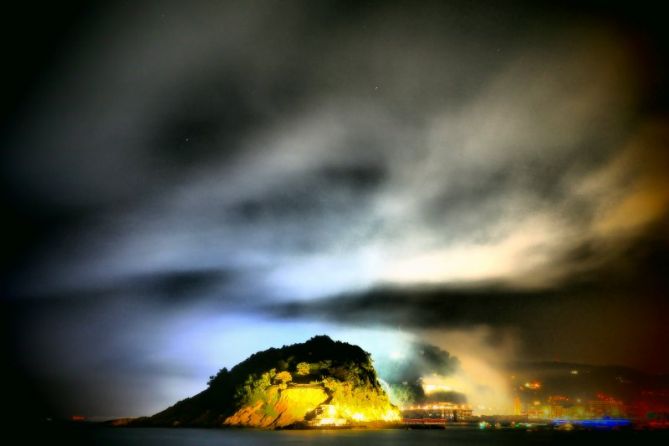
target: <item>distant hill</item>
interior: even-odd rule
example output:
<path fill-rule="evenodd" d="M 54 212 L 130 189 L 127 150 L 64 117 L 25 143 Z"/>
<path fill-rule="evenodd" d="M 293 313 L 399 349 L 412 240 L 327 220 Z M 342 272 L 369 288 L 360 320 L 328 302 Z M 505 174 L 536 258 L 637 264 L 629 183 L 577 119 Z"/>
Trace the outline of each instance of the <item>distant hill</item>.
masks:
<path fill-rule="evenodd" d="M 326 336 L 316 336 L 305 342 L 279 348 L 272 348 L 254 354 L 230 370 L 223 368 L 210 379 L 208 388 L 199 394 L 181 401 L 163 411 L 152 416 L 135 420 L 131 425 L 150 426 L 193 426 L 204 427 L 227 426 L 243 426 L 267 428 L 280 428 L 299 425 L 316 424 L 360 424 L 379 421 L 391 421 L 399 419 L 399 412 L 389 401 L 379 383 L 369 354 L 357 346 L 333 340 Z"/>
<path fill-rule="evenodd" d="M 600 398 L 611 398 L 623 402 L 629 406 L 640 406 L 640 410 L 651 410 L 665 411 L 669 409 L 669 374 L 649 374 L 632 368 L 621 366 L 609 366 L 545 361 L 543 362 L 517 362 L 509 365 L 509 369 L 513 371 L 514 390 L 522 400 L 546 399 L 558 395 L 567 397 L 573 400 L 594 400 Z M 533 383 L 540 384 L 535 387 Z"/>

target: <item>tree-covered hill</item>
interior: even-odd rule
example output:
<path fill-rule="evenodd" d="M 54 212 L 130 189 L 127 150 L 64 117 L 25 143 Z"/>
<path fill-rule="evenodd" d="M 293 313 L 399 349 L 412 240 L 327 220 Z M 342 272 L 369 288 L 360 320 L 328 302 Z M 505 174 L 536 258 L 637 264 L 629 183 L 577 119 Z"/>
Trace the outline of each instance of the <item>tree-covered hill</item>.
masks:
<path fill-rule="evenodd" d="M 199 394 L 181 401 L 161 412 L 150 417 L 136 420 L 134 425 L 173 426 L 245 426 L 277 428 L 303 424 L 320 425 L 350 423 L 364 424 L 368 422 L 397 420 L 399 416 L 397 409 L 391 405 L 379 383 L 369 354 L 357 346 L 333 340 L 326 336 L 315 336 L 306 342 L 267 350 L 256 353 L 229 370 L 224 368 L 210 378 L 208 388 Z"/>

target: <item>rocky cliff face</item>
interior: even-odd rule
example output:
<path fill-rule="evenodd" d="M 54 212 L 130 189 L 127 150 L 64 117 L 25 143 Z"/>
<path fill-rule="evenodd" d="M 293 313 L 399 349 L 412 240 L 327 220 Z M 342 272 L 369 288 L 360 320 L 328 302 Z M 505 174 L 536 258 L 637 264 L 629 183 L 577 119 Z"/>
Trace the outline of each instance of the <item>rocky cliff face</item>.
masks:
<path fill-rule="evenodd" d="M 358 347 L 346 343 L 336 342 L 325 336 L 317 336 L 303 343 L 256 353 L 230 370 L 224 369 L 210 379 L 208 389 L 193 397 L 186 399 L 151 417 L 137 420 L 135 425 L 174 426 L 242 426 L 266 428 L 281 428 L 297 425 L 323 425 L 361 424 L 380 421 L 394 421 L 399 419 L 399 412 L 389 401 L 379 383 L 369 355 Z"/>
<path fill-rule="evenodd" d="M 267 403 L 259 401 L 243 407 L 225 420 L 224 424 L 232 426 L 249 426 L 267 428 L 282 428 L 301 422 L 330 398 L 323 388 L 292 388 L 280 389 L 276 386 L 268 390 L 269 394 L 277 392 L 278 396 L 275 403 Z"/>

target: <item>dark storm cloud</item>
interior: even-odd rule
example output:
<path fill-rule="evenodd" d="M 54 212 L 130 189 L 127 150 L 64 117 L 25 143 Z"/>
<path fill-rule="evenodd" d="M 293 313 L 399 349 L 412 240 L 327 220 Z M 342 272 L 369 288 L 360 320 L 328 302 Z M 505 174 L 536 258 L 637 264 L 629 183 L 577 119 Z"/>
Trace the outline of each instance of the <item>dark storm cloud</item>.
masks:
<path fill-rule="evenodd" d="M 508 324 L 516 325 L 523 322 L 538 309 L 547 307 L 554 292 L 511 291 L 493 287 L 472 289 L 411 289 L 381 288 L 350 296 L 339 296 L 314 302 L 298 302 L 270 308 L 271 312 L 281 317 L 293 318 L 306 317 L 319 317 L 323 319 L 396 326 L 408 328 L 457 327 L 467 327 L 484 324 L 496 326 Z"/>
<path fill-rule="evenodd" d="M 226 282 L 233 274 L 219 271 L 211 272 L 196 271 L 194 272 L 178 272 L 157 277 L 150 277 L 141 283 L 137 287 L 141 289 L 145 282 L 147 287 L 169 300 L 179 300 L 196 296 L 201 295 L 217 285 Z"/>
<path fill-rule="evenodd" d="M 115 284 L 106 289 L 90 290 L 96 293 L 100 297 L 107 296 L 111 298 L 133 294 L 140 296 L 146 300 L 156 299 L 161 303 L 167 305 L 181 305 L 187 303 L 196 303 L 200 300 L 209 300 L 213 298 L 220 304 L 230 304 L 230 300 L 235 298 L 235 288 L 240 286 L 242 275 L 234 271 L 220 271 L 195 270 L 193 271 L 181 271 L 163 272 L 130 278 L 124 282 Z"/>
<path fill-rule="evenodd" d="M 256 222 L 260 220 L 287 220 L 291 222 L 298 218 L 307 218 L 326 213 L 349 212 L 351 202 L 357 202 L 360 206 L 364 206 L 372 194 L 380 188 L 386 172 L 382 166 L 372 165 L 328 166 L 294 179 L 288 179 L 281 188 L 275 191 L 270 191 L 260 197 L 241 201 L 234 204 L 221 216 L 248 222 Z"/>
<path fill-rule="evenodd" d="M 652 311 L 639 314 L 633 310 L 625 314 L 625 303 L 631 292 L 644 294 L 636 298 L 636 305 L 643 308 L 653 304 L 652 287 L 641 287 L 633 290 L 616 288 L 615 283 L 597 288 L 591 284 L 562 288 L 554 290 L 520 290 L 488 285 L 461 287 L 377 288 L 357 294 L 343 295 L 311 302 L 298 302 L 267 306 L 264 310 L 281 318 L 293 319 L 308 318 L 365 326 L 373 325 L 397 327 L 406 331 L 442 329 L 449 330 L 468 329 L 484 326 L 497 330 L 513 329 L 522 334 L 521 341 L 531 344 L 537 344 L 537 337 L 560 326 L 564 328 L 588 321 L 599 320 L 599 324 L 591 327 L 589 336 L 597 335 L 604 326 L 618 326 L 627 316 L 627 323 L 635 325 L 653 320 Z M 666 292 L 666 283 L 664 290 L 653 290 L 661 293 Z M 486 342 L 495 343 L 495 339 L 491 338 Z M 659 312 L 662 306 L 655 306 Z"/>

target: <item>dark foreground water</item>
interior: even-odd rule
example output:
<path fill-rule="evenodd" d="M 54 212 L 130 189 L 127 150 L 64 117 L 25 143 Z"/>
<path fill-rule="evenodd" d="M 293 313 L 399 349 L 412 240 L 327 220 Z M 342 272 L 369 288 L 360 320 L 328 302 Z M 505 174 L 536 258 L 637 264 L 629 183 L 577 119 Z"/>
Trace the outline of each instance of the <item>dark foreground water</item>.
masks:
<path fill-rule="evenodd" d="M 353 445 L 372 446 L 489 445 L 566 444 L 629 444 L 635 446 L 642 444 L 669 445 L 669 431 L 574 432 L 540 431 L 534 432 L 521 431 L 435 430 L 392 430 L 276 431 L 197 429 L 129 428 L 96 428 L 62 430 L 46 437 L 48 444 L 54 444 L 53 441 L 66 440 L 68 444 L 88 444 L 98 446 L 212 446 L 216 445 L 247 446 L 253 445 L 266 446 L 310 445 L 319 446 L 349 446 Z"/>

